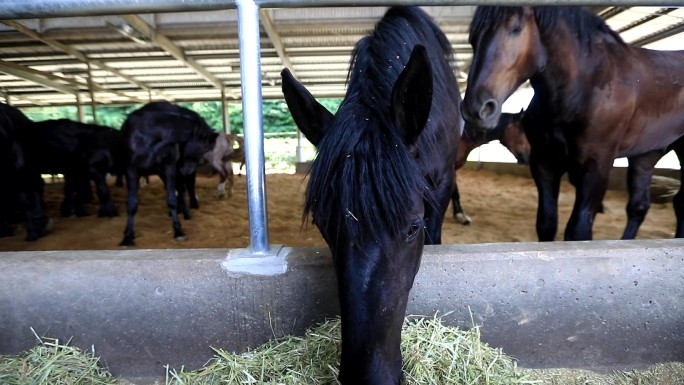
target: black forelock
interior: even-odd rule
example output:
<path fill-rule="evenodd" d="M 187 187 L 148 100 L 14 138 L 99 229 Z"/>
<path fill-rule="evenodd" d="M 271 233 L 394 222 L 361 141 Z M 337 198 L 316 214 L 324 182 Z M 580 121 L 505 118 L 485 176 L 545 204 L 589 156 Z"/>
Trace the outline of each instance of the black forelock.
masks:
<path fill-rule="evenodd" d="M 397 133 L 390 103 L 392 88 L 408 60 L 414 45 L 419 44 L 426 46 L 431 60 L 447 61 L 451 56 L 450 46 L 445 36 L 428 16 L 417 7 L 393 7 L 386 14 L 373 31 L 357 43 L 353 52 L 349 72 L 347 93 L 323 139 L 318 143 L 318 154 L 311 167 L 305 203 L 304 220 L 310 213 L 321 231 L 334 221 L 352 240 L 368 235 L 382 246 L 381 235 L 389 233 L 396 236 L 404 223 L 407 207 L 417 194 L 428 200 L 428 183 Z M 437 87 L 452 87 L 453 83 L 441 85 Z M 426 129 L 423 135 L 435 135 Z"/>

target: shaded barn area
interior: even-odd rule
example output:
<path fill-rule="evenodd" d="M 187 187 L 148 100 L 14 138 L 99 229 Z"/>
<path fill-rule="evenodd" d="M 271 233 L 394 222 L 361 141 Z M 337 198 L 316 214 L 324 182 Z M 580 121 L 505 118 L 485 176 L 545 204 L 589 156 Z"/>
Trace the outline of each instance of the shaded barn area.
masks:
<path fill-rule="evenodd" d="M 275 256 L 251 255 L 246 177 L 237 177 L 232 199 L 215 199 L 217 176 L 197 178 L 200 207 L 184 225 L 189 240 L 173 242 L 161 181 L 155 177 L 141 192 L 135 250 L 118 247 L 126 218 L 57 218 L 62 184 L 47 184 L 45 200 L 55 225 L 51 234 L 31 244 L 16 237 L 0 239 L 0 261 L 0 354 L 14 353 L 35 343 L 28 326 L 61 338 L 75 337 L 73 343 L 87 349 L 94 344 L 117 376 L 160 376 L 162 364 L 200 366 L 211 354 L 210 345 L 241 351 L 283 332 L 300 333 L 306 326 L 338 312 L 330 255 L 316 227 L 301 222 L 306 175 L 268 174 L 266 178 L 269 235 Z M 458 171 L 461 200 L 474 223 L 466 228 L 447 216 L 443 228 L 443 246 L 426 247 L 423 264 L 410 298 L 409 313 L 428 314 L 451 312 L 449 323 L 466 327 L 472 320 L 483 327 L 485 340 L 520 358 L 521 365 L 535 367 L 629 368 L 669 360 L 684 361 L 682 314 L 684 251 L 680 240 L 671 240 L 675 224 L 671 203 L 654 203 L 635 241 L 606 241 L 620 237 L 625 221 L 626 191 L 610 190 L 594 226 L 597 242 L 537 243 L 535 230 L 536 192 L 531 178 L 468 168 Z M 232 10 L 168 12 L 107 16 L 2 20 L 0 31 L 0 97 L 18 107 L 81 104 L 79 115 L 85 116 L 86 106 L 139 103 L 161 99 L 173 101 L 222 100 L 239 102 L 241 84 L 236 12 Z M 384 7 L 261 9 L 262 81 L 264 98 L 281 98 L 278 72 L 286 65 L 319 97 L 342 96 L 350 52 L 355 41 L 384 13 Z M 631 42 L 668 45 L 684 25 L 680 8 L 594 7 Z M 471 55 L 466 34 L 473 7 L 441 6 L 427 8 L 445 30 L 458 58 L 458 81 L 464 83 Z M 559 223 L 566 223 L 574 198 L 572 186 L 562 182 Z M 125 202 L 125 190 L 112 187 L 113 202 L 121 209 Z M 257 265 L 258 271 L 233 269 L 239 260 Z M 262 274 L 269 263 L 282 274 Z"/>
<path fill-rule="evenodd" d="M 246 211 L 247 198 L 245 177 L 236 176 L 233 197 L 219 200 L 214 196 L 218 176 L 198 175 L 197 186 L 200 209 L 191 211 L 192 220 L 181 220 L 189 239 L 184 242 L 173 241 L 166 208 L 165 193 L 162 181 L 156 176 L 150 177 L 150 184 L 140 189 L 140 205 L 135 226 L 138 234 L 136 249 L 193 248 L 244 248 L 249 246 L 249 223 Z M 443 225 L 444 244 L 514 242 L 537 242 L 533 215 L 536 211 L 536 190 L 531 178 L 485 170 L 463 169 L 458 174 L 462 203 L 474 223 L 468 227 L 458 224 L 451 216 L 449 210 Z M 23 242 L 23 231 L 19 228 L 16 236 L 0 239 L 0 251 L 41 250 L 117 250 L 126 222 L 125 215 L 113 218 L 82 217 L 59 218 L 58 212 L 62 194 L 62 183 L 46 185 L 46 208 L 55 221 L 52 233 L 34 242 Z M 310 223 L 302 223 L 302 210 L 307 179 L 305 174 L 268 174 L 266 188 L 268 198 L 269 232 L 271 243 L 293 247 L 326 246 L 318 230 Z M 610 190 L 604 203 L 606 212 L 598 215 L 595 227 L 596 239 L 619 239 L 626 222 L 625 207 L 628 195 L 625 190 Z M 675 220 L 671 203 L 654 203 L 640 231 L 637 239 L 671 238 L 674 233 Z M 564 181 L 560 198 L 560 224 L 568 220 L 574 199 L 574 188 Z M 111 190 L 114 203 L 122 210 L 125 206 L 126 194 L 124 189 L 112 185 Z"/>

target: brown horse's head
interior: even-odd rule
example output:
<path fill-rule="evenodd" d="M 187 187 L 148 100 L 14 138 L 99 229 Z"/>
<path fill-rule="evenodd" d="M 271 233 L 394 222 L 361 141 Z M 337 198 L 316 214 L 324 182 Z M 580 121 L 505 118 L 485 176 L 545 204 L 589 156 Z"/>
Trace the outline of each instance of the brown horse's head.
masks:
<path fill-rule="evenodd" d="M 499 120 L 502 104 L 522 83 L 531 77 L 545 65 L 547 55 L 541 41 L 535 18 L 534 10 L 530 7 L 478 7 L 471 24 L 469 39 L 474 51 L 473 61 L 469 73 L 467 89 L 462 107 L 464 119 L 481 127 L 494 128 Z"/>
<path fill-rule="evenodd" d="M 519 113 L 515 114 L 509 114 L 508 118 L 500 138 L 500 143 L 504 146 L 516 157 L 518 164 L 528 164 L 530 155 L 531 147 L 522 125 L 523 110 Z M 501 120 L 503 121 L 504 116 L 508 114 L 503 114 Z"/>

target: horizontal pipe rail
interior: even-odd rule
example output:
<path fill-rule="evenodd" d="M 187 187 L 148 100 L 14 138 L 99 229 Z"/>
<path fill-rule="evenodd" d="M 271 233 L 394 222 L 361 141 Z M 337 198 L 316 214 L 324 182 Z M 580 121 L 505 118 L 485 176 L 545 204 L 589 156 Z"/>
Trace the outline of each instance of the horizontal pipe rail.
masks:
<path fill-rule="evenodd" d="M 0 8 L 0 19 L 18 19 L 52 17 L 87 16 L 144 13 L 173 12 L 182 12 L 236 8 L 236 0 L 80 0 L 22 0 L 16 1 L 4 2 Z M 409 5 L 431 6 L 436 5 L 520 5 L 518 0 L 465 0 L 461 1 L 447 0 L 374 0 L 361 2 L 356 0 L 255 0 L 255 4 L 260 8 L 329 7 Z M 611 0 L 607 1 L 593 0 L 529 0 L 528 4 L 539 5 L 574 5 L 593 6 L 597 5 L 606 6 L 620 5 L 629 6 L 674 6 L 681 5 L 681 1 L 671 0 Z"/>

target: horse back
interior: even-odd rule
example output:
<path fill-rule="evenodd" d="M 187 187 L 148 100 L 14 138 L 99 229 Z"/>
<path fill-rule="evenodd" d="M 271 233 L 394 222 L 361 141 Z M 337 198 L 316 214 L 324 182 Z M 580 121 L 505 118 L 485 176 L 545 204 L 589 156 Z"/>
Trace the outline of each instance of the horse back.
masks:
<path fill-rule="evenodd" d="M 618 156 L 629 156 L 653 150 L 664 149 L 671 143 L 684 134 L 684 65 L 684 51 L 659 51 L 634 47 L 630 47 L 631 58 L 623 63 L 625 67 L 618 78 L 622 84 L 628 84 L 633 97 L 632 113 L 627 115 L 627 110 L 614 109 L 614 113 L 620 113 L 630 117 L 625 126 L 618 150 Z"/>

